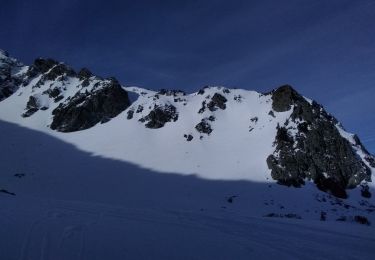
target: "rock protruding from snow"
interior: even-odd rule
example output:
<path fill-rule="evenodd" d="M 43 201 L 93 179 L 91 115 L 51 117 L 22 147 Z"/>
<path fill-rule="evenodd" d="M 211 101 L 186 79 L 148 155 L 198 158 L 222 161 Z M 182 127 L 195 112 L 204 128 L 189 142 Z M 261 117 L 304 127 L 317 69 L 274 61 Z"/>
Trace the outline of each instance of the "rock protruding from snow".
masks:
<path fill-rule="evenodd" d="M 279 126 L 275 140 L 275 152 L 267 158 L 268 165 L 271 170 L 271 176 L 281 184 L 298 187 L 304 184 L 304 179 L 313 180 L 319 189 L 329 192 L 338 197 L 346 198 L 346 188 L 353 188 L 360 184 L 363 180 L 369 181 L 371 177 L 371 170 L 356 153 L 349 141 L 342 137 L 336 126 L 337 120 L 326 112 L 323 107 L 314 102 L 311 104 L 307 101 L 289 86 L 285 86 L 273 92 L 273 109 L 280 111 L 284 111 L 287 109 L 293 109 L 291 116 L 283 126 Z M 367 157 L 372 157 L 368 153 Z"/>
<path fill-rule="evenodd" d="M 218 108 L 223 110 L 226 109 L 226 105 L 227 99 L 222 95 L 218 93 L 215 93 L 211 99 L 211 100 L 207 105 L 210 111 L 214 111 Z"/>
<path fill-rule="evenodd" d="M 222 95 L 218 93 L 215 93 L 212 97 L 208 103 L 206 102 L 208 101 L 204 100 L 202 101 L 202 105 L 198 112 L 200 114 L 205 112 L 207 107 L 211 112 L 212 112 L 216 111 L 218 108 L 224 110 L 226 109 L 226 105 L 227 99 Z M 209 96 L 205 97 L 207 98 L 211 97 Z M 200 92 L 197 93 L 200 94 Z"/>
<path fill-rule="evenodd" d="M 173 96 L 175 97 L 180 96 L 184 96 L 187 94 L 183 91 L 181 90 L 173 90 L 161 89 L 157 94 L 168 96 Z"/>
<path fill-rule="evenodd" d="M 69 100 L 59 105 L 52 113 L 54 117 L 51 125 L 51 129 L 63 132 L 70 132 L 87 129 L 99 123 L 103 123 L 107 122 L 112 118 L 116 116 L 127 108 L 130 104 L 127 93 L 119 84 L 116 80 L 111 79 L 111 80 L 100 83 L 90 92 L 88 91 L 81 91 L 77 93 Z"/>
<path fill-rule="evenodd" d="M 32 115 L 39 110 L 40 106 L 39 106 L 37 98 L 33 96 L 31 96 L 30 95 L 29 100 L 26 105 L 26 111 L 21 115 L 24 117 L 28 117 Z"/>
<path fill-rule="evenodd" d="M 205 118 L 201 120 L 201 122 L 196 125 L 195 128 L 199 133 L 203 133 L 209 135 L 210 135 L 213 130 L 209 122 L 207 122 L 207 118 L 206 120 Z"/>
<path fill-rule="evenodd" d="M 140 119 L 141 122 L 147 122 L 145 125 L 147 128 L 156 129 L 163 127 L 167 122 L 177 121 L 178 119 L 178 114 L 175 106 L 166 104 L 167 105 L 161 106 L 155 106 L 153 110 L 150 111 L 148 115 Z"/>

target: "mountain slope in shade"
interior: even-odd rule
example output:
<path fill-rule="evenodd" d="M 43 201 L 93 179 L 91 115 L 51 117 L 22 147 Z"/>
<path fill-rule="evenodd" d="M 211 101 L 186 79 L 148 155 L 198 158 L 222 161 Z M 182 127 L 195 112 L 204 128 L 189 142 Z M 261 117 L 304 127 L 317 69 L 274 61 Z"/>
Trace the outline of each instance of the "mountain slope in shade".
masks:
<path fill-rule="evenodd" d="M 323 257 L 329 259 L 372 259 L 375 247 L 373 215 L 366 210 L 374 208 L 372 200 L 365 200 L 355 193 L 345 200 L 334 198 L 318 190 L 308 183 L 302 190 L 270 183 L 243 181 L 229 181 L 209 180 L 178 174 L 163 174 L 141 168 L 126 162 L 94 156 L 47 134 L 0 121 L 0 131 L 5 138 L 0 138 L 0 154 L 1 162 L 0 187 L 10 193 L 0 192 L 0 259 L 199 259 L 268 259 L 272 258 L 285 259 L 315 259 Z M 364 216 L 372 223 L 363 222 Z"/>

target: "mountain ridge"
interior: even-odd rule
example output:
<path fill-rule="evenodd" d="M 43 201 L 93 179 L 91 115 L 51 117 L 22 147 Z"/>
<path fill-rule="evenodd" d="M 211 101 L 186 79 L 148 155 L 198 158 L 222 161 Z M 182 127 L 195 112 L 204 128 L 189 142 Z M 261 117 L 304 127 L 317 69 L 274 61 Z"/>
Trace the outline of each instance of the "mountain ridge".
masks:
<path fill-rule="evenodd" d="M 361 186 L 361 194 L 367 194 L 368 185 L 375 170 L 375 159 L 364 147 L 357 136 L 347 133 L 339 122 L 319 104 L 302 96 L 288 84 L 267 93 L 213 86 L 207 86 L 191 94 L 176 90 L 167 90 L 153 91 L 136 87 L 124 87 L 114 78 L 103 79 L 94 75 L 87 69 L 81 69 L 78 73 L 63 63 L 50 59 L 37 58 L 31 66 L 24 65 L 2 51 L 0 58 L 1 78 L 0 93 L 4 93 L 0 98 L 0 119 L 9 121 L 50 133 L 75 144 L 85 150 L 101 155 L 129 161 L 164 172 L 196 173 L 203 178 L 234 179 L 247 179 L 267 182 L 271 178 L 278 183 L 289 186 L 300 187 L 307 181 L 313 181 L 319 189 L 341 198 L 347 198 L 347 190 Z M 92 145 L 84 140 L 86 134 L 104 140 Z M 228 159 L 228 163 L 216 161 L 220 155 Z M 133 153 L 125 152 L 123 147 L 130 147 Z M 252 162 L 246 162 L 246 153 Z M 137 96 L 132 102 L 129 95 Z M 255 147 L 250 149 L 245 144 Z M 253 169 L 257 173 L 249 173 Z"/>

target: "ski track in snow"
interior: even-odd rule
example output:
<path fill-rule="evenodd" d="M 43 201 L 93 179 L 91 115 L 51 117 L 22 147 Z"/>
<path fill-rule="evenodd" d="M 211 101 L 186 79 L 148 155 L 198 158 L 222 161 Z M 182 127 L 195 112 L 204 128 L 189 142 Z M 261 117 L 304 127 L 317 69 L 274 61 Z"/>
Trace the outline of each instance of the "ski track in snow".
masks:
<path fill-rule="evenodd" d="M 281 259 L 334 259 L 342 257 L 346 259 L 370 259 L 375 243 L 373 228 L 356 227 L 352 230 L 345 230 L 342 223 L 326 224 L 328 223 L 265 219 L 227 214 L 219 214 L 215 216 L 206 213 L 186 212 L 155 211 L 146 209 L 131 209 L 82 203 L 56 202 L 51 210 L 51 203 L 42 203 L 37 206 L 13 212 L 15 219 L 7 226 L 15 228 L 19 220 L 27 218 L 30 223 L 27 235 L 20 233 L 18 239 L 23 240 L 23 246 L 18 259 L 124 259 L 123 257 L 151 259 L 155 256 L 160 256 L 184 259 L 234 259 L 247 259 L 251 257 L 266 258 L 277 257 Z M 12 200 L 4 201 L 3 206 L 0 211 L 2 215 L 16 201 Z M 199 251 L 190 251 L 194 248 L 199 246 Z"/>

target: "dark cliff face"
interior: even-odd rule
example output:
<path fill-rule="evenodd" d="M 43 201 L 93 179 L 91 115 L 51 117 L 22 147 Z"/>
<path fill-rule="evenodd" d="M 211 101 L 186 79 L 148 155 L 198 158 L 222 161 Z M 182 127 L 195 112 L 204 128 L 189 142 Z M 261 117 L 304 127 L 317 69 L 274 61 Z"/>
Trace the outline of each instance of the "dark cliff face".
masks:
<path fill-rule="evenodd" d="M 99 123 L 104 123 L 115 117 L 127 108 L 130 104 L 127 92 L 121 87 L 117 81 L 112 79 L 109 82 L 105 82 L 98 85 L 98 89 L 90 92 L 86 91 L 80 91 L 67 102 L 61 103 L 52 113 L 54 117 L 51 125 L 51 129 L 63 132 L 72 132 L 87 129 Z"/>
<path fill-rule="evenodd" d="M 272 102 L 273 100 L 272 106 L 273 110 L 277 112 L 283 112 L 288 111 L 295 102 L 303 103 L 303 97 L 298 94 L 292 87 L 288 85 L 284 85 L 272 92 Z"/>
<path fill-rule="evenodd" d="M 38 58 L 34 62 L 29 68 L 26 74 L 28 79 L 24 83 L 24 85 L 28 83 L 32 79 L 38 77 L 36 76 L 41 76 L 40 80 L 36 83 L 36 87 L 37 87 L 43 84 L 47 81 L 54 81 L 59 80 L 61 81 L 68 77 L 76 77 L 77 73 L 73 69 L 66 65 L 58 62 L 52 59 L 48 59 Z"/>
<path fill-rule="evenodd" d="M 305 179 L 314 181 L 318 188 L 339 197 L 343 198 L 347 198 L 346 189 L 355 187 L 360 184 L 363 180 L 370 181 L 371 175 L 371 170 L 361 159 L 356 153 L 348 140 L 341 136 L 336 126 L 337 120 L 326 112 L 323 107 L 315 102 L 309 103 L 290 86 L 283 86 L 272 93 L 273 109 L 277 112 L 283 112 L 292 109 L 292 113 L 287 122 L 283 125 L 278 127 L 277 134 L 274 145 L 275 149 L 274 153 L 267 158 L 267 162 L 268 166 L 271 170 L 271 176 L 281 184 L 285 185 L 298 187 L 304 184 Z M 368 154 L 368 159 L 373 157 Z"/>
<path fill-rule="evenodd" d="M 52 112 L 53 118 L 51 129 L 63 132 L 69 132 L 87 129 L 98 123 L 105 123 L 126 109 L 130 104 L 127 92 L 125 91 L 115 79 L 102 80 L 102 79 L 93 75 L 88 69 L 84 68 L 77 73 L 71 67 L 52 59 L 37 58 L 30 67 L 25 67 L 14 59 L 9 57 L 7 53 L 1 51 L 0 56 L 0 101 L 5 98 L 11 95 L 19 88 L 27 86 L 33 80 L 37 80 L 31 87 L 35 93 L 28 98 L 22 117 L 32 117 L 37 111 L 49 109 L 49 106 L 53 104 L 59 104 Z M 67 88 L 73 88 L 77 89 L 76 93 L 72 96 L 64 96 L 67 92 Z M 79 82 L 78 85 L 69 85 L 71 80 Z M 24 69 L 22 73 L 17 72 L 22 68 Z M 92 88 L 86 88 L 92 83 Z M 45 90 L 39 90 L 42 86 Z"/>

